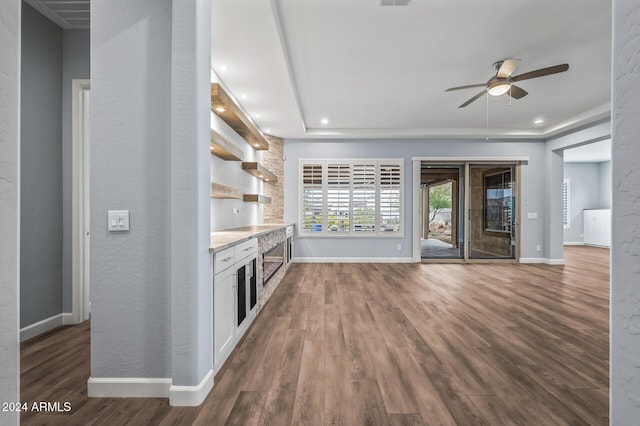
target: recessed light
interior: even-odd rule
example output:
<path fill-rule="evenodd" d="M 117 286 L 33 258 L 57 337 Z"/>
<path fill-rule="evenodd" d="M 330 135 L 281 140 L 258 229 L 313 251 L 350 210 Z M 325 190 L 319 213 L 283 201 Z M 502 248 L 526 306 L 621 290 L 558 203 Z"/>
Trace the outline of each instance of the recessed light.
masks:
<path fill-rule="evenodd" d="M 259 144 L 254 144 L 254 147 L 259 147 Z"/>
<path fill-rule="evenodd" d="M 267 128 L 266 130 L 265 128 L 265 132 L 267 133 L 270 133 L 271 131 L 271 130 Z"/>
<path fill-rule="evenodd" d="M 540 118 L 535 120 L 532 122 L 535 124 L 542 124 L 544 121 L 544 119 Z"/>
<path fill-rule="evenodd" d="M 256 118 L 260 118 L 260 114 L 258 113 L 256 113 L 255 116 Z"/>
<path fill-rule="evenodd" d="M 222 72 L 226 72 L 228 69 L 226 64 L 222 64 L 224 65 L 221 65 L 220 69 Z"/>
<path fill-rule="evenodd" d="M 241 97 L 243 100 L 247 100 L 248 96 L 247 98 L 247 94 L 243 93 L 242 95 L 241 93 Z"/>
<path fill-rule="evenodd" d="M 330 123 L 329 122 L 328 118 L 322 118 L 321 121 L 321 123 L 326 125 L 326 124 Z"/>
<path fill-rule="evenodd" d="M 214 109 L 218 112 L 223 113 L 226 111 L 225 108 L 221 107 L 217 107 Z"/>

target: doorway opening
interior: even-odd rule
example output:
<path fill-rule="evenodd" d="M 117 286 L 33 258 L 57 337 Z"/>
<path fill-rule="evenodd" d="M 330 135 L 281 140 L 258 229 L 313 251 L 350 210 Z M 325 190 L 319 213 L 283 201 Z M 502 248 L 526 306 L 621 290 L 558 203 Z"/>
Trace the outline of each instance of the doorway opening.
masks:
<path fill-rule="evenodd" d="M 421 160 L 419 164 L 419 180 L 418 236 L 414 235 L 414 249 L 419 248 L 419 261 L 430 262 L 517 261 L 519 255 L 518 184 L 519 162 L 515 161 L 478 162 L 464 161 L 447 163 L 436 161 Z"/>

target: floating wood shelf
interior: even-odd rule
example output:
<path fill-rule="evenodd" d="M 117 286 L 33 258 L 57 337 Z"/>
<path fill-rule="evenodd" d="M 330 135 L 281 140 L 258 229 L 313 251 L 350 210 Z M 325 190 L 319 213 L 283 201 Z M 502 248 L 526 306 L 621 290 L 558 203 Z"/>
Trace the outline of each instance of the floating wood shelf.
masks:
<path fill-rule="evenodd" d="M 255 162 L 242 162 L 242 169 L 247 172 L 260 179 L 264 181 L 273 183 L 278 181 L 278 177 L 259 163 Z"/>
<path fill-rule="evenodd" d="M 248 202 L 264 204 L 269 204 L 271 203 L 271 199 L 270 197 L 258 194 L 244 194 L 243 196 L 243 200 L 244 202 Z"/>
<path fill-rule="evenodd" d="M 243 161 L 243 154 L 242 150 L 238 148 L 219 134 L 212 129 L 210 133 L 211 137 L 210 141 L 211 149 L 211 154 L 216 156 L 224 160 L 229 161 Z"/>
<path fill-rule="evenodd" d="M 216 114 L 231 127 L 251 145 L 255 150 L 269 150 L 269 145 L 261 133 L 252 122 L 250 118 L 246 116 L 240 108 L 224 90 L 216 83 L 211 84 L 211 110 Z"/>
<path fill-rule="evenodd" d="M 232 199 L 243 199 L 243 192 L 241 189 L 221 184 L 217 183 L 211 183 L 211 198 Z"/>

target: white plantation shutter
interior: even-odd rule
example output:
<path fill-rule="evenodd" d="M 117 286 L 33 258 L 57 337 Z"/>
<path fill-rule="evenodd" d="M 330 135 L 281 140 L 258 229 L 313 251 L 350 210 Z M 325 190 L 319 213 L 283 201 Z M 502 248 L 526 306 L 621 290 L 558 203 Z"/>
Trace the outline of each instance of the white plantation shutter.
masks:
<path fill-rule="evenodd" d="M 376 166 L 374 162 L 368 163 L 354 164 L 352 171 L 352 227 L 353 231 L 366 233 L 375 232 L 376 228 Z"/>
<path fill-rule="evenodd" d="M 401 170 L 399 164 L 392 164 L 382 163 L 379 168 L 380 194 L 380 205 L 379 209 L 380 215 L 380 231 L 385 232 L 398 232 L 400 229 L 400 210 L 401 174 Z"/>
<path fill-rule="evenodd" d="M 349 224 L 350 200 L 350 194 L 351 166 L 348 164 L 327 164 L 327 230 L 334 232 L 348 232 L 350 228 Z"/>
<path fill-rule="evenodd" d="M 395 236 L 402 235 L 403 159 L 342 159 L 322 160 L 316 159 L 304 160 L 300 159 L 300 234 L 304 236 L 349 236 L 356 237 Z"/>
<path fill-rule="evenodd" d="M 303 231 L 318 232 L 322 232 L 322 228 L 324 215 L 323 194 L 322 164 L 304 164 L 302 172 L 302 189 L 303 193 L 302 202 L 302 214 L 301 227 Z"/>

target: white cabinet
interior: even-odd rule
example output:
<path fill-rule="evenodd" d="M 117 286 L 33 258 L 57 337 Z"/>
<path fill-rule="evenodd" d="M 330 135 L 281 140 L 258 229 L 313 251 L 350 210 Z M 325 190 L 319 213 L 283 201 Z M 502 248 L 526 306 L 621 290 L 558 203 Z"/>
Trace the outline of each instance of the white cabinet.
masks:
<path fill-rule="evenodd" d="M 214 275 L 213 298 L 214 296 L 214 359 L 215 365 L 221 365 L 230 353 L 234 346 L 235 322 L 234 308 L 235 304 L 235 288 L 236 276 L 234 267 L 229 268 Z"/>
<path fill-rule="evenodd" d="M 611 211 L 608 209 L 589 209 L 587 210 L 583 210 L 583 240 L 585 245 L 592 245 L 610 247 L 611 243 Z"/>
<path fill-rule="evenodd" d="M 258 304 L 257 269 L 257 238 L 249 240 L 213 254 L 213 303 L 214 357 L 215 371 L 217 372 L 245 332 L 255 317 Z"/>

